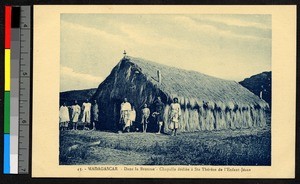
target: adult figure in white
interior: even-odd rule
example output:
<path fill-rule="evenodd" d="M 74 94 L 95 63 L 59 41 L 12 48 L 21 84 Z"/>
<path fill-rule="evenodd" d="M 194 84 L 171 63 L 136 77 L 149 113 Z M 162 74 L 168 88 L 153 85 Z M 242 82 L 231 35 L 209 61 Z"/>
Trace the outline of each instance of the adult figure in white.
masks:
<path fill-rule="evenodd" d="M 81 111 L 81 109 L 76 100 L 75 101 L 73 106 L 72 104 L 72 116 L 73 130 L 77 130 L 77 125 Z"/>
<path fill-rule="evenodd" d="M 82 116 L 82 121 L 84 124 L 84 129 L 89 129 L 91 121 L 91 104 L 88 99 L 85 100 L 87 101 L 82 104 L 83 115 Z"/>
<path fill-rule="evenodd" d="M 179 120 L 181 115 L 181 111 L 180 104 L 178 102 L 178 98 L 174 98 L 173 101 L 173 103 L 171 103 L 170 108 L 170 122 L 169 127 L 172 131 L 172 136 L 176 136 L 177 134 L 177 130 L 179 127 Z"/>
<path fill-rule="evenodd" d="M 59 116 L 60 128 L 61 130 L 65 130 L 69 127 L 68 126 L 70 119 L 69 114 L 69 110 L 67 106 L 66 107 L 66 103 L 62 103 L 64 104 L 60 107 L 59 112 Z"/>
<path fill-rule="evenodd" d="M 120 123 L 122 126 L 123 131 L 125 131 L 126 125 L 130 124 L 131 120 L 130 119 L 130 112 L 132 108 L 130 103 L 128 102 L 127 98 L 124 98 L 124 100 L 121 104 L 120 117 Z"/>

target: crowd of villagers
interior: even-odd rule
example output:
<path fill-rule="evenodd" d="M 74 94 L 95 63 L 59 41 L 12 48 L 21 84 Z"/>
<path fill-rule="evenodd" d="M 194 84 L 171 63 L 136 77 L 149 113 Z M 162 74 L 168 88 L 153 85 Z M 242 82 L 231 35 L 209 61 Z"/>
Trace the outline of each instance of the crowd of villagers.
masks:
<path fill-rule="evenodd" d="M 120 118 L 118 124 L 118 133 L 134 131 L 141 131 L 136 127 L 141 127 L 142 132 L 146 133 L 150 115 L 156 120 L 157 130 L 157 134 L 163 133 L 162 127 L 164 123 L 163 121 L 164 109 L 165 104 L 162 102 L 160 97 L 156 97 L 158 98 L 154 102 L 154 112 L 151 113 L 149 108 L 147 104 L 144 104 L 140 112 L 142 116 L 141 122 L 136 122 L 136 111 L 133 105 L 125 98 L 121 104 L 120 111 Z M 82 108 L 78 105 L 77 101 L 71 106 L 67 106 L 64 102 L 59 110 L 60 130 L 66 130 L 70 129 L 70 123 L 73 130 L 77 130 L 77 126 L 80 119 L 84 126 L 83 130 L 95 130 L 95 125 L 98 121 L 98 116 L 99 110 L 98 105 L 96 99 L 92 105 L 88 100 L 82 104 Z M 179 128 L 179 121 L 181 114 L 181 110 L 180 105 L 178 102 L 178 98 L 174 98 L 172 103 L 170 105 L 170 112 L 169 117 L 168 128 L 172 131 L 171 135 L 176 137 L 177 133 L 177 129 Z M 69 108 L 72 111 L 69 114 Z"/>

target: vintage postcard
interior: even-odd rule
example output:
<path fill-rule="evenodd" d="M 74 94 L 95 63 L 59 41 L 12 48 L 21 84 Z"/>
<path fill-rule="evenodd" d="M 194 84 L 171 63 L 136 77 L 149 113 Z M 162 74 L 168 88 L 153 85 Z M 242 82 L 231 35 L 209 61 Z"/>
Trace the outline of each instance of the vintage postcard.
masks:
<path fill-rule="evenodd" d="M 32 177 L 164 178 L 295 178 L 295 113 L 296 63 L 296 6 L 34 6 L 33 112 Z"/>

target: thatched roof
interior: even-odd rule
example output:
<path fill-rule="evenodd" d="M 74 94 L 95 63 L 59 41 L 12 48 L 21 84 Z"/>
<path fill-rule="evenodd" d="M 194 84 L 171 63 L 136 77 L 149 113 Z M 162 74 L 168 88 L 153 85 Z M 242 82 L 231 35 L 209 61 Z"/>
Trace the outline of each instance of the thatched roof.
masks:
<path fill-rule="evenodd" d="M 239 107 L 256 107 L 265 108 L 269 106 L 265 101 L 261 99 L 235 81 L 221 79 L 207 75 L 194 71 L 190 71 L 164 65 L 142 59 L 127 56 L 126 59 L 122 58 L 121 62 L 127 62 L 144 75 L 146 76 L 147 80 L 154 84 L 171 99 L 174 97 L 178 97 L 180 103 L 193 106 L 197 104 L 202 105 L 208 102 L 208 106 L 217 106 L 223 109 L 227 107 L 232 108 L 236 105 Z M 161 77 L 162 81 L 161 85 L 158 85 L 157 76 L 158 69 L 161 73 Z"/>

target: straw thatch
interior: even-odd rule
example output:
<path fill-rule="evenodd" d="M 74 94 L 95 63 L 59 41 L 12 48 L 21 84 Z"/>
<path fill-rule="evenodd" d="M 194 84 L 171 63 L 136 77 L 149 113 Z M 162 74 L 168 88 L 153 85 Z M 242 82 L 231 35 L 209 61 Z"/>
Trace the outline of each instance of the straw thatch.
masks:
<path fill-rule="evenodd" d="M 111 73 L 99 86 L 93 98 L 98 100 L 100 104 L 100 123 L 98 128 L 113 130 L 116 126 L 119 116 L 120 104 L 123 98 L 127 97 L 130 103 L 134 104 L 137 111 L 137 121 L 139 121 L 141 108 L 145 103 L 152 104 L 157 96 L 161 96 L 163 102 L 166 103 L 164 117 L 165 123 L 168 123 L 169 105 L 174 97 L 178 97 L 178 100 L 181 105 L 182 115 L 180 119 L 180 130 L 185 131 L 219 130 L 226 129 L 231 129 L 248 128 L 262 126 L 266 124 L 265 110 L 268 108 L 268 104 L 264 101 L 236 82 L 213 77 L 193 71 L 189 71 L 152 62 L 132 57 L 125 57 L 114 68 Z M 161 83 L 158 79 L 158 70 L 161 77 Z M 168 126 L 164 126 L 166 132 Z"/>

